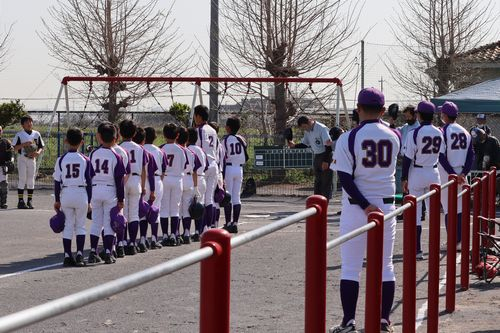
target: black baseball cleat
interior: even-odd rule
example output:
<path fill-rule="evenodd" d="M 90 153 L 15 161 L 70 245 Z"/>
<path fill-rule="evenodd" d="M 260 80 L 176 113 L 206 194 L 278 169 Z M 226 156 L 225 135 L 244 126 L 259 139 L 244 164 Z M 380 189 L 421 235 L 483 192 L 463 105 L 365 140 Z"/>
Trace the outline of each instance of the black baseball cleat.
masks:
<path fill-rule="evenodd" d="M 234 234 L 238 233 L 238 226 L 234 224 L 229 226 L 228 227 L 227 231 L 230 233 Z"/>
<path fill-rule="evenodd" d="M 137 252 L 136 248 L 134 244 L 130 244 L 130 245 L 125 246 L 125 255 L 129 256 L 130 255 L 136 255 L 137 253 Z"/>
<path fill-rule="evenodd" d="M 168 236 L 166 236 L 162 238 L 161 245 L 164 246 L 169 246 L 168 244 L 168 240 L 169 240 Z"/>
<path fill-rule="evenodd" d="M 151 241 L 150 245 L 150 249 L 154 250 L 155 249 L 161 249 L 162 247 L 162 246 L 159 242 L 155 241 Z"/>
<path fill-rule="evenodd" d="M 33 205 L 32 207 L 32 202 L 30 201 L 28 201 L 26 205 L 28 209 L 34 209 Z"/>
<path fill-rule="evenodd" d="M 171 247 L 177 246 L 178 244 L 177 245 L 177 240 L 174 235 L 174 237 L 168 237 L 168 239 L 166 241 L 166 246 Z M 163 243 L 162 244 L 163 246 Z"/>
<path fill-rule="evenodd" d="M 63 266 L 66 267 L 75 267 L 76 265 L 75 259 L 71 256 L 69 257 L 65 257 L 63 262 Z"/>
<path fill-rule="evenodd" d="M 199 234 L 196 233 L 191 236 L 191 241 L 194 242 L 200 242 L 200 238 Z"/>
<path fill-rule="evenodd" d="M 187 244 L 186 245 L 191 243 L 191 240 L 189 236 L 182 236 L 182 238 L 183 244 Z"/>
<path fill-rule="evenodd" d="M 6 204 L 2 204 L 4 205 L 0 205 L 0 209 L 7 209 L 8 207 L 8 205 Z"/>
<path fill-rule="evenodd" d="M 138 247 L 139 249 L 139 253 L 144 253 L 148 251 L 146 244 L 142 243 L 139 243 Z"/>
<path fill-rule="evenodd" d="M 180 236 L 176 236 L 176 246 L 179 246 L 184 244 L 184 241 L 182 237 Z"/>
<path fill-rule="evenodd" d="M 109 253 L 105 253 L 104 256 L 103 260 L 105 264 L 114 264 L 116 261 L 114 257 Z"/>
<path fill-rule="evenodd" d="M 116 249 L 116 255 L 117 253 L 116 257 L 119 258 L 123 258 L 125 257 L 125 253 L 124 248 L 123 246 L 117 246 Z"/>
<path fill-rule="evenodd" d="M 89 254 L 87 261 L 88 264 L 93 264 L 100 263 L 101 261 L 101 260 L 97 254 L 93 251 L 92 250 Z"/>
<path fill-rule="evenodd" d="M 24 201 L 25 200 L 22 200 L 18 202 L 17 209 L 28 209 L 28 207 Z"/>
<path fill-rule="evenodd" d="M 84 259 L 83 256 L 84 255 L 78 254 L 77 255 L 75 258 L 75 266 L 80 267 L 84 267 L 85 265 Z"/>
<path fill-rule="evenodd" d="M 147 240 L 146 238 L 145 243 L 147 249 L 151 249 L 151 245 L 148 239 Z"/>

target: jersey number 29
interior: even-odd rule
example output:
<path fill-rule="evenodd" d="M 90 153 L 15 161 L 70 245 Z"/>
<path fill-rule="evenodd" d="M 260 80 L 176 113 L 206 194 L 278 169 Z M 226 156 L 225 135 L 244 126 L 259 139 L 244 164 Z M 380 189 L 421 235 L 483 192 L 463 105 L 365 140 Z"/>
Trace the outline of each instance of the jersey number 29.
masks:
<path fill-rule="evenodd" d="M 391 163 L 392 150 L 393 148 L 391 141 L 387 140 L 381 140 L 377 142 L 370 140 L 364 140 L 361 145 L 362 148 L 366 153 L 365 157 L 362 160 L 362 165 L 367 168 L 373 168 L 377 166 L 384 168 L 390 167 Z"/>

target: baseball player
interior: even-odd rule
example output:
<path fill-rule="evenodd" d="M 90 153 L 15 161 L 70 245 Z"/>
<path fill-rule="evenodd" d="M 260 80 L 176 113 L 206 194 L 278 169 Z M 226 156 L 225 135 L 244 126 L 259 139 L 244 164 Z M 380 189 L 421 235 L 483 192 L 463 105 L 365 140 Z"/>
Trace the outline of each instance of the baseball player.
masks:
<path fill-rule="evenodd" d="M 114 239 L 114 232 L 111 226 L 110 210 L 116 206 L 121 210 L 124 206 L 124 177 L 126 173 L 122 158 L 112 147 L 116 136 L 116 130 L 113 124 L 106 122 L 98 125 L 97 140 L 101 146 L 91 153 L 90 158 L 95 174 L 93 179 L 92 198 L 91 202 L 92 208 L 92 222 L 90 230 L 90 252 L 88 258 L 88 263 L 97 263 L 101 261 L 96 253 L 100 233 L 104 227 L 104 235 L 103 239 L 104 247 L 103 261 L 107 264 L 115 263 L 115 258 L 111 255 Z"/>
<path fill-rule="evenodd" d="M 160 220 L 163 236 L 162 245 L 167 246 L 176 246 L 181 245 L 182 238 L 179 237 L 179 224 L 180 206 L 182 198 L 183 186 L 182 181 L 187 163 L 186 153 L 183 148 L 175 143 L 178 136 L 177 127 L 173 124 L 168 124 L 163 127 L 163 132 L 166 142 L 161 148 L 167 158 L 166 175 L 163 180 L 163 194 L 160 211 Z M 168 219 L 170 218 L 171 232 L 168 236 Z"/>
<path fill-rule="evenodd" d="M 145 127 L 145 140 L 144 149 L 150 153 L 155 160 L 157 166 L 157 170 L 154 174 L 155 184 L 155 198 L 153 202 L 154 205 L 160 208 L 163 194 L 163 179 L 165 174 L 167 161 L 164 153 L 161 149 L 154 145 L 154 142 L 156 138 L 156 130 L 152 127 Z M 158 240 L 158 222 L 151 224 L 151 232 L 152 234 L 150 248 L 153 249 L 159 249 L 163 247 Z M 149 197 L 150 189 L 147 182 L 146 184 L 146 193 L 145 198 Z"/>
<path fill-rule="evenodd" d="M 206 184 L 205 177 L 205 172 L 208 167 L 208 160 L 206 155 L 200 147 L 195 144 L 198 140 L 198 130 L 195 128 L 188 128 L 188 147 L 197 157 L 200 163 L 200 167 L 196 171 L 197 175 L 198 193 L 197 193 L 199 202 L 204 203 L 205 201 Z M 200 235 L 202 232 L 202 219 L 195 219 L 195 231 L 191 238 L 192 242 L 200 242 Z"/>
<path fill-rule="evenodd" d="M 137 130 L 137 126 L 133 120 L 123 120 L 119 126 L 123 142 L 119 145 L 129 154 L 130 174 L 125 186 L 124 215 L 128 222 L 128 226 L 129 240 L 128 245 L 124 248 L 125 255 L 135 255 L 137 252 L 137 248 L 136 240 L 139 229 L 139 202 L 141 194 L 145 188 L 145 184 L 147 175 L 146 169 L 147 165 L 147 158 L 143 148 L 132 140 Z M 153 187 L 150 195 L 154 201 L 154 178 L 152 183 Z"/>
<path fill-rule="evenodd" d="M 471 136 L 467 130 L 455 122 L 458 115 L 458 108 L 455 103 L 447 101 L 441 106 L 441 119 L 445 124 L 442 129 L 445 146 L 445 152 L 439 155 L 439 167 L 438 167 L 441 183 L 447 182 L 449 174 L 455 174 L 460 176 L 460 182 L 466 182 L 466 175 L 470 172 L 474 158 L 474 153 L 471 142 Z M 457 207 L 458 216 L 457 219 L 457 250 L 461 250 L 461 230 L 462 206 L 462 200 L 458 200 Z M 441 201 L 445 217 L 445 224 L 447 227 L 448 201 L 448 188 L 441 190 Z"/>
<path fill-rule="evenodd" d="M 7 209 L 8 207 L 7 203 L 8 189 L 8 173 L 11 173 L 13 169 L 13 153 L 14 151 L 10 141 L 8 139 L 2 138 L 3 130 L 0 125 L 0 209 Z"/>
<path fill-rule="evenodd" d="M 209 122 L 208 124 L 216 131 L 217 137 L 217 148 L 218 146 L 216 157 L 216 161 L 218 169 L 217 178 L 217 184 L 220 188 L 224 188 L 223 172 L 223 168 L 222 164 L 224 160 L 225 152 L 223 147 L 220 143 L 220 141 L 218 137 L 219 133 L 219 125 L 215 122 Z M 220 204 L 214 201 L 213 208 L 214 213 L 213 218 L 212 224 L 208 228 L 218 228 L 218 225 L 220 217 Z"/>
<path fill-rule="evenodd" d="M 17 153 L 18 175 L 19 175 L 18 188 L 18 209 L 33 209 L 32 202 L 36 172 L 36 159 L 42 152 L 44 148 L 44 142 L 39 132 L 33 129 L 33 119 L 29 116 L 23 116 L 21 119 L 21 125 L 23 130 L 17 133 L 12 141 L 14 149 Z M 25 185 L 27 187 L 28 199 L 26 204 L 24 201 L 24 191 Z"/>
<path fill-rule="evenodd" d="M 399 134 L 379 121 L 384 112 L 385 99 L 383 94 L 375 88 L 365 88 L 358 95 L 358 111 L 360 119 L 359 126 L 341 135 L 337 141 L 332 165 L 332 169 L 337 171 L 343 190 L 342 201 L 342 211 L 340 219 L 340 235 L 344 235 L 353 230 L 366 224 L 367 216 L 370 212 L 379 211 L 387 214 L 395 209 L 395 170 L 397 158 L 401 145 Z M 359 288 L 359 280 L 366 248 L 366 233 L 345 243 L 341 247 L 341 257 L 342 265 L 340 287 L 340 293 L 344 316 L 341 324 L 330 329 L 330 333 L 358 332 L 355 325 L 355 314 Z M 395 279 L 392 258 L 395 234 L 396 219 L 392 218 L 384 223 L 382 307 L 381 332 L 393 332 L 389 317 L 393 301 L 395 289 Z"/>
<path fill-rule="evenodd" d="M 240 118 L 231 117 L 226 120 L 226 128 L 227 135 L 223 138 L 222 143 L 225 152 L 224 161 L 224 182 L 227 190 L 231 195 L 231 203 L 224 207 L 225 219 L 225 224 L 224 228 L 231 233 L 238 233 L 238 223 L 241 210 L 241 203 L 240 196 L 243 178 L 243 166 L 248 160 L 247 145 L 243 137 L 237 134 L 241 126 Z"/>
<path fill-rule="evenodd" d="M 65 142 L 68 146 L 68 152 L 58 158 L 54 167 L 54 187 L 55 199 L 54 208 L 56 212 L 60 210 L 65 214 L 65 223 L 63 232 L 64 266 L 84 266 L 83 253 L 85 241 L 86 230 L 85 226 L 87 213 L 91 208 L 90 204 L 92 196 L 92 179 L 95 174 L 89 158 L 78 152 L 79 149 L 83 143 L 83 134 L 81 130 L 77 128 L 71 128 L 67 131 Z M 74 233 L 76 233 L 76 241 L 77 253 L 75 258 L 72 256 L 71 245 Z"/>
<path fill-rule="evenodd" d="M 153 203 L 156 198 L 156 182 L 155 175 L 158 169 L 154 155 L 150 153 L 144 148 L 145 140 L 145 130 L 141 127 L 137 127 L 136 133 L 133 139 L 134 143 L 138 144 L 143 150 L 143 153 L 145 157 L 147 166 L 145 169 L 146 175 L 142 174 L 142 178 L 147 178 L 143 182 L 142 193 L 149 203 Z M 146 236 L 147 236 L 148 223 L 145 216 L 139 223 L 140 231 L 140 241 L 138 247 L 140 253 L 144 253 L 147 252 Z"/>
<path fill-rule="evenodd" d="M 217 163 L 218 149 L 218 139 L 216 131 L 208 124 L 209 113 L 207 107 L 203 105 L 199 105 L 194 108 L 194 120 L 198 130 L 198 140 L 196 144 L 205 152 L 208 162 L 208 167 L 205 172 L 206 190 L 204 198 L 205 200 L 205 211 L 203 216 L 201 228 L 202 232 L 208 229 L 213 224 L 215 216 L 213 207 L 214 203 L 214 194 L 218 179 L 218 175 L 219 169 Z"/>
<path fill-rule="evenodd" d="M 429 190 L 430 185 L 434 183 L 440 184 L 440 178 L 438 168 L 439 154 L 445 153 L 445 147 L 442 133 L 440 129 L 432 125 L 432 122 L 436 109 L 434 104 L 428 101 L 423 101 L 418 104 L 416 111 L 418 115 L 420 126 L 408 134 L 404 146 L 405 153 L 403 158 L 402 177 L 402 185 L 404 193 L 409 193 L 417 197 L 422 195 Z M 424 260 L 421 244 L 422 223 L 421 219 L 417 218 L 417 259 Z M 417 205 L 417 215 L 421 212 L 422 204 L 420 201 Z M 429 198 L 425 200 L 426 207 L 429 207 Z"/>
<path fill-rule="evenodd" d="M 189 211 L 189 206 L 194 196 L 199 196 L 198 191 L 198 176 L 197 171 L 202 166 L 196 154 L 188 148 L 186 146 L 189 137 L 187 129 L 181 126 L 178 130 L 179 136 L 178 134 L 177 143 L 184 148 L 187 160 L 186 167 L 183 178 L 183 189 L 181 203 L 181 212 L 183 228 L 183 232 L 182 239 L 184 244 L 190 244 L 190 239 L 191 217 Z"/>

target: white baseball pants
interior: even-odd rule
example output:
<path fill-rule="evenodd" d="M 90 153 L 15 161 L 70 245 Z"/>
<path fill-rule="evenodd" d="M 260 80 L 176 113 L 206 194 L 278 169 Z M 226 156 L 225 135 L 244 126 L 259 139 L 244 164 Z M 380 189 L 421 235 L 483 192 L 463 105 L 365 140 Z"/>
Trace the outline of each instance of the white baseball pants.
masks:
<path fill-rule="evenodd" d="M 36 164 L 36 159 L 32 158 L 25 157 L 24 155 L 17 155 L 18 175 L 19 179 L 18 180 L 18 189 L 23 189 L 27 186 L 27 189 L 34 189 Z"/>
<path fill-rule="evenodd" d="M 86 235 L 86 229 L 85 227 L 88 204 L 88 199 L 86 189 L 79 187 L 73 186 L 71 187 L 63 187 L 61 194 L 61 209 L 65 216 L 65 225 L 62 236 L 66 239 L 72 239 L 74 235 Z"/>

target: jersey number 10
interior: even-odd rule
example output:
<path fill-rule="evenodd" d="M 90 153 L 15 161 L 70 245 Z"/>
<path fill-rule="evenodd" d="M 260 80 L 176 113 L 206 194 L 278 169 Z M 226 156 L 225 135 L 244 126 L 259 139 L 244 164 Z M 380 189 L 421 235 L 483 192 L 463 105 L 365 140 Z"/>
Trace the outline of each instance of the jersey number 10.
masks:
<path fill-rule="evenodd" d="M 391 141 L 387 140 L 381 140 L 377 142 L 370 140 L 364 140 L 361 145 L 362 148 L 366 153 L 365 157 L 362 160 L 362 165 L 367 168 L 373 168 L 377 166 L 377 165 L 382 168 L 386 168 L 391 165 L 391 161 L 392 151 L 393 147 Z"/>

